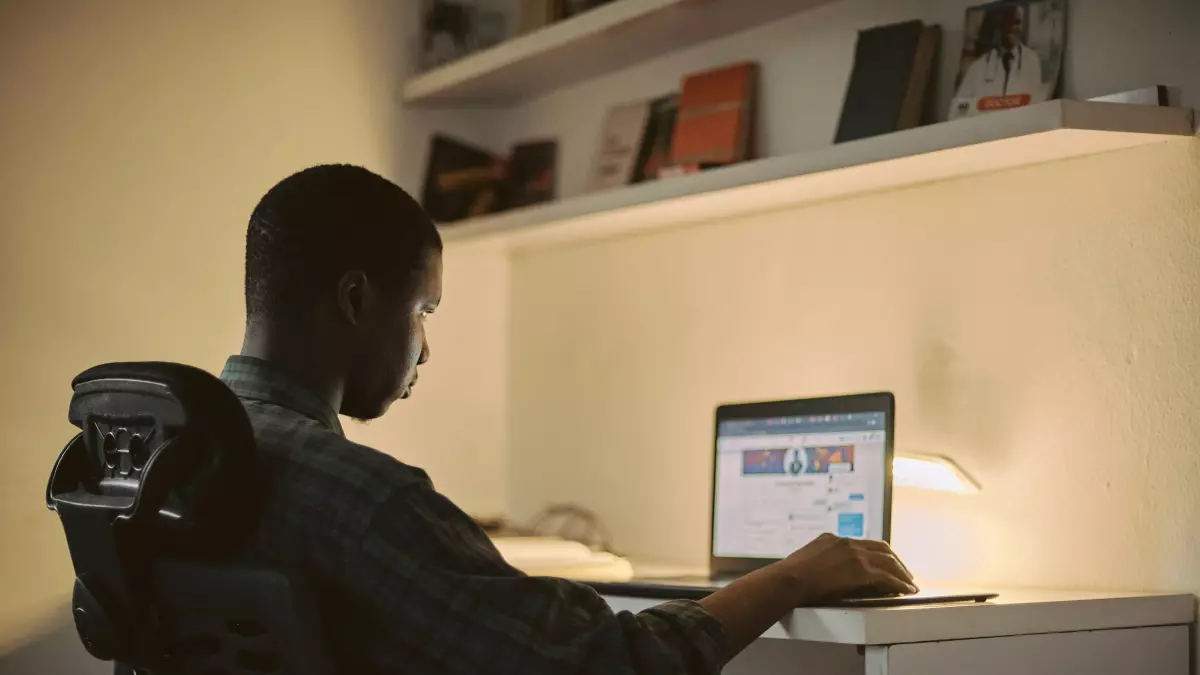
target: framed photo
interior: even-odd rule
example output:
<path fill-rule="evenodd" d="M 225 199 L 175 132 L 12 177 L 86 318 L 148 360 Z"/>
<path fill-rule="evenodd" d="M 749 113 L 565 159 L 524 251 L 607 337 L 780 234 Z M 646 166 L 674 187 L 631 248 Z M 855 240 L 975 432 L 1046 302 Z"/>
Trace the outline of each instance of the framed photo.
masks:
<path fill-rule="evenodd" d="M 963 50 L 954 94 L 949 112 L 949 120 L 1046 101 L 1056 96 L 1062 68 L 1065 36 L 1066 0 L 1003 0 L 967 9 L 964 27 Z"/>

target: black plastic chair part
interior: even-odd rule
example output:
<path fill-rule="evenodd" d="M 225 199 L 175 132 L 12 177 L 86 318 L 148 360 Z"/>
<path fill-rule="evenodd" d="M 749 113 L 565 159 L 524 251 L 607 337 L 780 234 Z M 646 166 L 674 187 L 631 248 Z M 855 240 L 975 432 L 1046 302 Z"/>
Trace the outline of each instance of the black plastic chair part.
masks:
<path fill-rule="evenodd" d="M 81 430 L 59 455 L 47 487 L 47 504 L 61 519 L 76 574 L 72 606 L 76 628 L 87 651 L 97 659 L 114 661 L 117 675 L 328 675 L 332 672 L 310 596 L 300 581 L 276 571 L 240 563 L 258 512 L 254 483 L 255 441 L 246 413 L 233 393 L 215 377 L 199 369 L 172 363 L 111 363 L 92 368 L 75 377 L 68 419 Z"/>

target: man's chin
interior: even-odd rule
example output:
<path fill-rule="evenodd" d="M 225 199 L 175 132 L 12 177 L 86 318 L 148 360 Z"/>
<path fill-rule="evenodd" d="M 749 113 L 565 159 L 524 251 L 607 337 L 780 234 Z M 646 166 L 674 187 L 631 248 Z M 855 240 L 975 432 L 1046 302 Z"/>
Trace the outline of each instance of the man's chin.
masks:
<path fill-rule="evenodd" d="M 388 399 L 372 409 L 360 408 L 348 410 L 343 408 L 342 414 L 360 423 L 366 423 L 381 417 L 388 411 L 393 399 Z"/>
<path fill-rule="evenodd" d="M 379 407 L 379 411 L 376 417 L 380 417 L 387 413 L 393 403 L 401 399 L 407 398 L 409 393 L 398 392 L 384 401 L 383 401 Z"/>
<path fill-rule="evenodd" d="M 370 407 L 366 406 L 356 407 L 352 409 L 346 409 L 344 406 L 341 414 L 361 422 L 366 422 L 381 417 L 386 414 L 390 407 L 396 400 L 409 398 L 412 394 L 412 387 L 408 386 L 392 394 L 385 399 Z"/>

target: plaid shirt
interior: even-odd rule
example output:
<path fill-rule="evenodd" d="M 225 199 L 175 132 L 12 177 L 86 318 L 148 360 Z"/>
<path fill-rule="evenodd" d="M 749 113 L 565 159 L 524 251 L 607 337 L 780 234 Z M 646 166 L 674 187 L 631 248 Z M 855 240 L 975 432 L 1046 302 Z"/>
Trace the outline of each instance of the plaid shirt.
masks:
<path fill-rule="evenodd" d="M 670 602 L 638 614 L 613 612 L 590 587 L 560 579 L 530 577 L 507 565 L 483 531 L 471 519 L 434 488 L 425 472 L 345 438 L 335 411 L 324 401 L 260 359 L 232 356 L 220 377 L 244 403 L 257 439 L 266 504 L 252 554 L 255 560 L 303 577 L 312 584 L 333 657 L 343 673 L 518 673 L 524 675 L 559 673 L 663 674 L 716 673 L 725 662 L 721 624 L 694 602 Z"/>

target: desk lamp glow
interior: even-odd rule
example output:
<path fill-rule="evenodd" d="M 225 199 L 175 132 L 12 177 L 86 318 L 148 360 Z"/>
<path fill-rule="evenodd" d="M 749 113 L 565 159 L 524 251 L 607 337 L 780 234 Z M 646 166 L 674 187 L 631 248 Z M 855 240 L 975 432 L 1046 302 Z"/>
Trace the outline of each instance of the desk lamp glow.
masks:
<path fill-rule="evenodd" d="M 893 462 L 893 481 L 895 485 L 900 486 L 967 494 L 979 492 L 979 485 L 956 464 L 950 459 L 941 456 L 904 453 L 895 455 Z"/>

